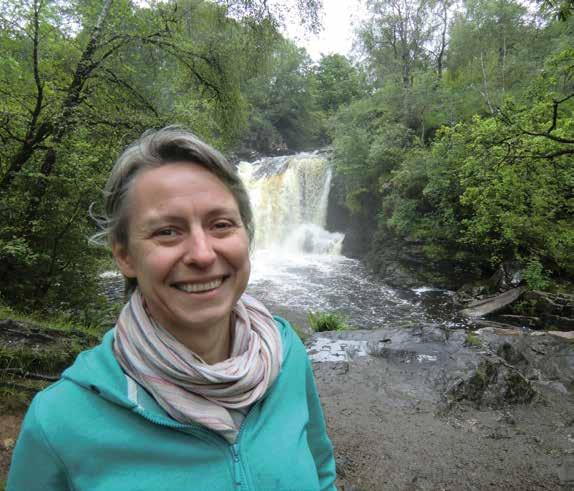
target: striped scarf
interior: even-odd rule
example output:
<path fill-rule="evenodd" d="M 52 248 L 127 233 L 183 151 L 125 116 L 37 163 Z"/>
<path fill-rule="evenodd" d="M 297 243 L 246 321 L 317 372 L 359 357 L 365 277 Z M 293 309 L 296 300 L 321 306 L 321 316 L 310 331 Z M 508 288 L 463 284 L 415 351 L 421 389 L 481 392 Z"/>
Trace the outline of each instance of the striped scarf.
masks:
<path fill-rule="evenodd" d="M 251 405 L 262 398 L 279 373 L 282 361 L 282 347 L 280 334 L 271 315 L 264 305 L 251 296 L 244 294 L 233 309 L 234 328 L 230 358 L 211 366 L 207 364 L 149 316 L 144 307 L 141 294 L 137 288 L 120 314 L 115 330 L 114 349 L 115 356 L 125 372 L 148 391 L 171 417 L 184 424 L 198 423 L 219 433 L 231 443 L 235 442 L 241 421 Z"/>

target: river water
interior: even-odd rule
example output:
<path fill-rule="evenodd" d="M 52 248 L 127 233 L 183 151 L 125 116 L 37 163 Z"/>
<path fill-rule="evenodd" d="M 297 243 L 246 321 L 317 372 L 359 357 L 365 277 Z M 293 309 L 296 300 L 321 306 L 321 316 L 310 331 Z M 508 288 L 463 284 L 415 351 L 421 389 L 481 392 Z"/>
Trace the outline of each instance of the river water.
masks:
<path fill-rule="evenodd" d="M 274 312 L 287 317 L 290 321 L 305 325 L 308 312 L 337 312 L 343 315 L 351 326 L 361 329 L 373 329 L 383 327 L 398 327 L 433 326 L 445 329 L 464 327 L 462 319 L 457 321 L 452 300 L 452 292 L 428 288 L 408 289 L 397 289 L 386 285 L 369 273 L 359 261 L 339 255 L 282 253 L 275 250 L 260 250 L 252 256 L 252 273 L 248 291 L 264 302 Z"/>

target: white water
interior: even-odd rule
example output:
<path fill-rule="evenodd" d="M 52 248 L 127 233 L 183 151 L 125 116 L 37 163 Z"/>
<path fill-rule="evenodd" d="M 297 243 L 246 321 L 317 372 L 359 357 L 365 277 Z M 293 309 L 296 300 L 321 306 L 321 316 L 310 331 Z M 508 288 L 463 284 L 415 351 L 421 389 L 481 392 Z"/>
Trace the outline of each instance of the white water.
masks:
<path fill-rule="evenodd" d="M 304 153 L 294 156 L 265 159 L 252 163 L 242 162 L 239 167 L 239 172 L 249 191 L 256 222 L 255 249 L 260 250 L 273 250 L 280 254 L 339 254 L 343 238 L 342 233 L 331 233 L 325 230 L 328 199 L 332 172 L 325 157 Z"/>

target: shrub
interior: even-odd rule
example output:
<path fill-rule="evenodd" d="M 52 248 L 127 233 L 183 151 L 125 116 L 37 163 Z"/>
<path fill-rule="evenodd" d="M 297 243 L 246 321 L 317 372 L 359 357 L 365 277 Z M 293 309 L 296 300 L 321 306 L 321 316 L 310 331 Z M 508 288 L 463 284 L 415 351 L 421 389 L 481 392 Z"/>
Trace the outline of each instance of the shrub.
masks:
<path fill-rule="evenodd" d="M 346 330 L 350 328 L 343 316 L 334 312 L 310 312 L 308 315 L 308 319 L 312 329 L 316 332 L 335 331 L 339 331 Z"/>
<path fill-rule="evenodd" d="M 481 341 L 477 335 L 476 334 L 472 332 L 468 332 L 465 339 L 464 344 L 465 346 L 474 347 L 481 347 L 482 345 Z"/>

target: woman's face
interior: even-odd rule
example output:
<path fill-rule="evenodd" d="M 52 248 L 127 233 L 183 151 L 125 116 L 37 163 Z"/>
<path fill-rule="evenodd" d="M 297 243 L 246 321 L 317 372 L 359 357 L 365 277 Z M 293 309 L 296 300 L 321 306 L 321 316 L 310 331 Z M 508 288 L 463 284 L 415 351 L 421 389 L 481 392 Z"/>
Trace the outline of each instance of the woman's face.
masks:
<path fill-rule="evenodd" d="M 128 193 L 128 247 L 114 245 L 113 253 L 124 276 L 136 278 L 150 314 L 159 323 L 177 337 L 177 332 L 188 333 L 190 329 L 202 329 L 229 326 L 230 314 L 237 301 L 246 288 L 250 272 L 248 238 L 236 201 L 231 193 L 218 177 L 199 165 L 190 163 L 175 163 L 144 171 L 136 177 Z"/>

